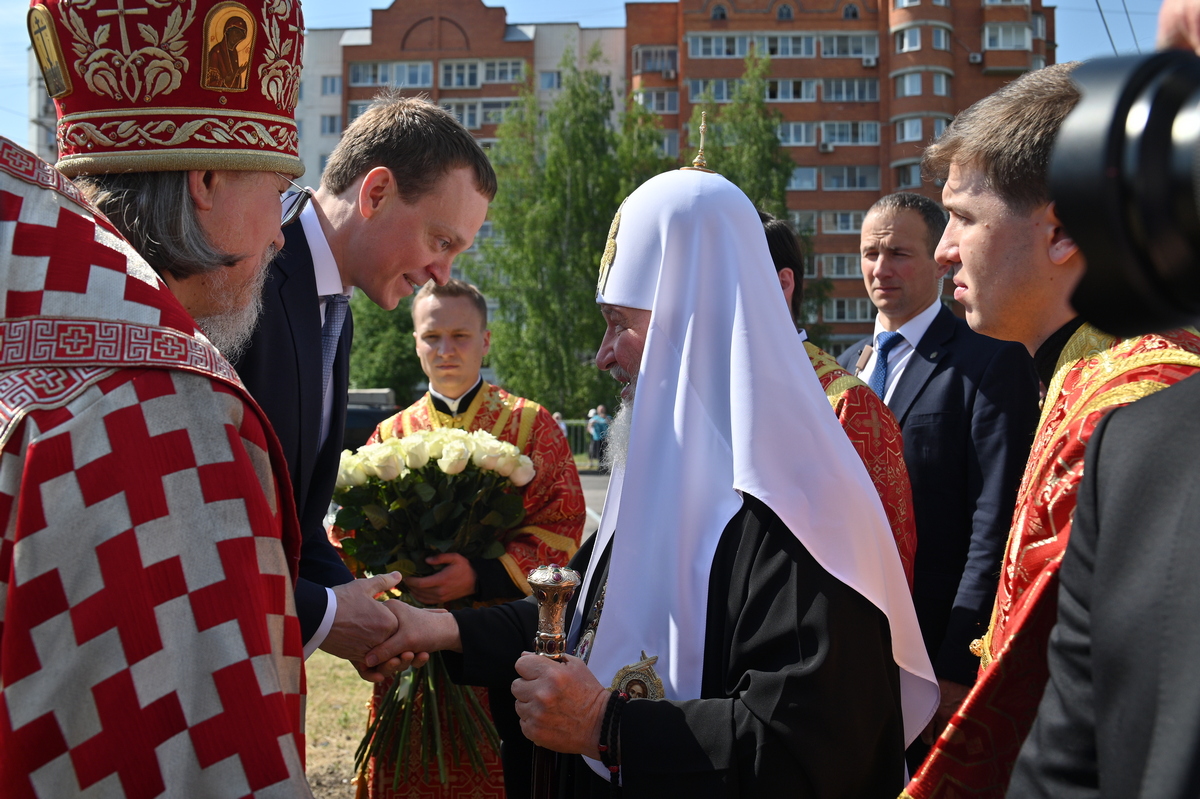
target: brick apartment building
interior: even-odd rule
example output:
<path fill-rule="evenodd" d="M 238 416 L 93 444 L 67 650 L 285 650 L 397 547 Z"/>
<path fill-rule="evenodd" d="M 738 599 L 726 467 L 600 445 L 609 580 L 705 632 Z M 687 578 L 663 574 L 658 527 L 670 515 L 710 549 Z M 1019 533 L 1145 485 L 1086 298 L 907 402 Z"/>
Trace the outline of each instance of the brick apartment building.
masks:
<path fill-rule="evenodd" d="M 958 112 L 1020 74 L 1054 62 L 1054 9 L 1036 0 L 692 0 L 626 4 L 626 28 L 583 28 L 576 23 L 509 24 L 504 7 L 487 7 L 479 0 L 397 0 L 389 8 L 373 10 L 370 28 L 308 30 L 300 104 L 297 110 L 306 182 L 314 186 L 343 129 L 384 85 L 427 96 L 451 109 L 486 147 L 494 140 L 497 125 L 522 84 L 532 84 L 545 104 L 552 102 L 559 85 L 559 64 L 565 51 L 574 51 L 580 64 L 595 46 L 602 56 L 592 67 L 607 77 L 618 111 L 629 96 L 661 116 L 664 152 L 687 160 L 692 154 L 687 129 L 693 106 L 706 89 L 720 102 L 728 99 L 751 46 L 772 56 L 767 101 L 783 115 L 779 138 L 796 162 L 787 197 L 794 227 L 809 234 L 815 256 L 805 274 L 832 279 L 832 298 L 822 310 L 823 320 L 833 326 L 832 349 L 836 353 L 871 330 L 874 309 L 864 292 L 859 269 L 858 236 L 864 212 L 880 195 L 905 188 L 938 197 L 940 189 L 919 180 L 920 151 Z M 42 157 L 55 158 L 45 132 L 53 127 L 53 108 L 39 88 L 40 73 L 31 67 L 31 138 Z"/>

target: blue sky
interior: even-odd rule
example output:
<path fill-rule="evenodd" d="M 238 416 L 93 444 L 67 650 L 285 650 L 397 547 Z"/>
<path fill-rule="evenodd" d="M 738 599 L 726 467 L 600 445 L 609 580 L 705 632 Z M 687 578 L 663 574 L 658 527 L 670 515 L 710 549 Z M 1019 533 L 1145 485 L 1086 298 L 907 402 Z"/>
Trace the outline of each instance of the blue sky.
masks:
<path fill-rule="evenodd" d="M 1118 53 L 1124 55 L 1153 49 L 1159 0 L 1099 0 L 1099 9 L 1095 0 L 1064 0 L 1057 4 L 1058 60 L 1062 61 L 1114 54 L 1102 20 L 1101 8 Z M 20 0 L 5 0 L 0 5 L 0 135 L 27 146 L 27 40 L 25 18 L 28 5 Z M 485 0 L 485 5 L 506 7 L 508 23 L 578 22 L 586 27 L 616 27 L 625 25 L 625 4 L 611 0 L 506 0 Z M 371 9 L 388 7 L 386 0 L 304 0 L 306 25 L 316 28 L 347 27 L 369 27 Z M 976 0 L 950 0 L 954 2 L 980 2 Z"/>

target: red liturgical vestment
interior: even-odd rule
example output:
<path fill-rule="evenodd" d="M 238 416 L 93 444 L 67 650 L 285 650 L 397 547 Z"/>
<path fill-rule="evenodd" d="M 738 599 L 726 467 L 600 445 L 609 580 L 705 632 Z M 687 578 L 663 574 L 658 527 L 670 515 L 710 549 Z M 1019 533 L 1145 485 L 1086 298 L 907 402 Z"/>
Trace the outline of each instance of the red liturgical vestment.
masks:
<path fill-rule="evenodd" d="M 527 596 L 531 591 L 526 574 L 543 563 L 565 565 L 579 547 L 587 509 L 569 444 L 551 415 L 536 403 L 484 382 L 469 406 L 457 417 L 436 411 L 428 394 L 399 414 L 381 423 L 370 441 L 408 435 L 419 430 L 452 426 L 470 431 L 485 430 L 501 440 L 513 444 L 532 460 L 537 474 L 522 490 L 526 514 L 500 559 L 511 581 Z M 504 799 L 503 775 L 499 759 L 493 755 L 485 758 L 486 775 L 479 775 L 464 761 L 450 774 L 450 782 L 442 787 L 435 774 L 427 781 L 420 766 L 415 765 L 409 769 L 409 779 L 393 792 L 391 769 L 372 770 L 371 796 L 378 797 L 460 797 L 474 799 Z M 476 596 L 477 604 L 490 604 L 495 597 Z M 475 688 L 483 704 L 487 708 L 486 689 Z M 383 689 L 376 689 L 373 705 L 378 708 Z"/>
<path fill-rule="evenodd" d="M 914 566 L 917 538 L 909 477 L 903 456 L 903 445 L 901 429 L 892 413 L 878 396 L 864 383 L 841 368 L 833 357 L 806 341 L 804 345 L 822 386 L 843 428 L 867 469 L 882 502 L 895 539 L 910 592 L 913 588 Z"/>
<path fill-rule="evenodd" d="M 300 539 L 281 450 L 267 422 L 233 371 L 155 274 L 57 171 L 0 138 L 0 433 L 0 796 L 8 798 L 77 796 L 154 797 L 167 792 L 209 797 L 309 796 L 303 765 L 302 647 L 292 594 Z"/>
<path fill-rule="evenodd" d="M 989 634 L 978 643 L 982 669 L 976 683 L 903 794 L 912 798 L 1003 797 L 1018 753 L 1034 719 L 1048 677 L 1047 643 L 1057 615 L 1058 569 L 1068 541 L 1086 445 L 1097 424 L 1106 413 L 1171 385 L 1200 370 L 1200 336 L 1185 330 L 1118 340 L 1084 324 L 1072 335 L 1059 358 L 1018 496 L 1014 519 L 1006 549 Z"/>

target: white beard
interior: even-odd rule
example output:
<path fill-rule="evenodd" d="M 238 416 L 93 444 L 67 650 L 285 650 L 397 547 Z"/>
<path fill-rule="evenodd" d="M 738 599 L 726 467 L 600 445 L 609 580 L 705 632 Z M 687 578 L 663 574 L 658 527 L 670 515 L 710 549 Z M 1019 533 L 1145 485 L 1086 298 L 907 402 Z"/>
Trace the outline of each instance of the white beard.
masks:
<path fill-rule="evenodd" d="M 611 423 L 606 437 L 603 458 L 603 469 L 611 474 L 617 468 L 624 468 L 626 463 L 631 431 L 633 396 L 626 400 L 622 400 Z"/>
<path fill-rule="evenodd" d="M 236 290 L 228 284 L 229 272 L 222 268 L 217 270 L 211 277 L 210 286 L 220 305 L 231 309 L 223 313 L 195 320 L 212 344 L 230 361 L 234 362 L 241 356 L 250 341 L 263 307 L 263 288 L 269 273 L 268 266 L 277 254 L 277 248 L 271 246 L 266 253 L 254 280 Z"/>

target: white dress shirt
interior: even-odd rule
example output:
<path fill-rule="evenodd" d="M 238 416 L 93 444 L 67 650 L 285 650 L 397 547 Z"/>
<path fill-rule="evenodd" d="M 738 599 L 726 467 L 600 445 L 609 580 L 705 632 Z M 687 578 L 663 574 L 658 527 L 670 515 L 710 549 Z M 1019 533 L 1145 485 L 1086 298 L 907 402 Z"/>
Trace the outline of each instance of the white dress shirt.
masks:
<path fill-rule="evenodd" d="M 884 403 L 890 405 L 894 389 L 915 351 L 916 347 L 943 306 L 939 296 L 925 309 L 894 331 L 901 334 L 901 339 L 893 345 L 888 356 L 888 372 L 885 386 Z M 858 376 L 865 381 L 873 374 L 879 348 L 878 343 L 880 334 L 886 331 L 880 322 L 881 315 L 877 315 L 872 339 L 873 353 Z"/>
<path fill-rule="evenodd" d="M 350 296 L 354 289 L 343 286 L 338 267 L 320 224 L 314 203 L 310 201 L 299 217 L 309 248 L 312 260 L 318 297 L 340 293 Z M 309 657 L 323 642 L 330 630 L 336 614 L 337 602 L 335 593 L 327 587 L 327 609 L 318 628 L 304 647 L 304 658 Z M 332 372 L 328 383 L 323 387 L 324 403 L 322 409 L 320 434 L 318 448 L 324 447 L 331 425 L 333 393 L 330 389 L 332 381 Z M 319 302 L 319 312 L 322 325 L 325 317 L 325 302 L 322 298 Z M 321 359 L 319 347 L 315 357 Z"/>

